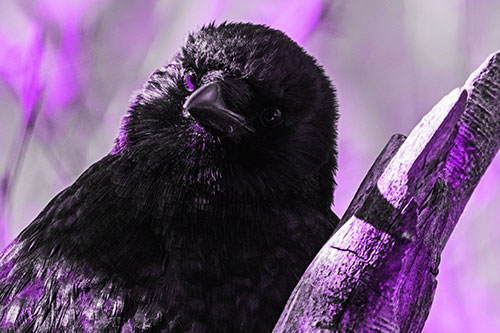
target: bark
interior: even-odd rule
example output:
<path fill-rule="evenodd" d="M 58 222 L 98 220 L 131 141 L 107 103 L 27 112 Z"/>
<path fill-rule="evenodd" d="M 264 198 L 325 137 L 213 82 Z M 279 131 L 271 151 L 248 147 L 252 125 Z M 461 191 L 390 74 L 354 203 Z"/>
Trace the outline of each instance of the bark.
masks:
<path fill-rule="evenodd" d="M 474 189 L 500 147 L 500 52 L 489 57 L 481 67 L 470 76 L 463 88 L 454 90 L 446 96 L 427 114 L 406 139 L 400 135 L 393 136 L 372 167 L 343 217 L 340 226 L 314 259 L 294 290 L 273 332 L 418 332 L 422 330 L 433 300 L 441 253 Z"/>

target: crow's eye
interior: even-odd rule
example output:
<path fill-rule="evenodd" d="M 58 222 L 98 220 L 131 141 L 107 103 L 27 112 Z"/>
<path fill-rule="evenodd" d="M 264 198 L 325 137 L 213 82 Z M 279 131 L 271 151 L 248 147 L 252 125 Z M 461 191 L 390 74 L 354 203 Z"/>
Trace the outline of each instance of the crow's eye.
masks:
<path fill-rule="evenodd" d="M 185 72 L 184 79 L 184 84 L 186 89 L 191 92 L 195 90 L 197 82 L 196 73 L 192 70 L 188 70 Z"/>
<path fill-rule="evenodd" d="M 276 108 L 272 107 L 268 107 L 264 109 L 260 115 L 260 120 L 262 124 L 266 127 L 273 128 L 278 126 L 282 123 L 283 117 L 283 116 L 280 110 Z"/>

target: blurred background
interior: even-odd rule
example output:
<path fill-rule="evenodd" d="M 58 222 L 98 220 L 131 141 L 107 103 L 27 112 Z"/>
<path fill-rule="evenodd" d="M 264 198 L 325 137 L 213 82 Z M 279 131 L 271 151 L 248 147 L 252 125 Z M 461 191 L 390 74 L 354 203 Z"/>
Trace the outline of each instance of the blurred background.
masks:
<path fill-rule="evenodd" d="M 2 0 L 0 6 L 0 240 L 2 248 L 30 223 L 54 195 L 70 184 L 91 164 L 109 152 L 118 131 L 121 117 L 125 114 L 132 92 L 140 87 L 152 71 L 172 57 L 188 33 L 211 21 L 248 21 L 267 24 L 285 31 L 321 63 L 337 88 L 341 113 L 339 126 L 340 140 L 340 159 L 334 210 L 341 216 L 367 171 L 391 135 L 395 133 L 407 134 L 441 97 L 464 82 L 467 77 L 491 53 L 500 49 L 500 2 L 495 0 L 388 1 L 302 0 L 252 1 L 206 0 L 170 1 L 144 0 Z M 471 199 L 443 254 L 435 299 L 424 332 L 500 332 L 500 224 L 500 162 L 497 158 L 488 170 Z"/>

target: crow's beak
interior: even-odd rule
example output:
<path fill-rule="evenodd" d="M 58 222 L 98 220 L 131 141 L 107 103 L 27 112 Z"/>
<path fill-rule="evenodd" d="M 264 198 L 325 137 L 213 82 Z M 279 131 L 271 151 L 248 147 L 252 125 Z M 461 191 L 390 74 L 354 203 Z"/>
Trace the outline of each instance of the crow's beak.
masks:
<path fill-rule="evenodd" d="M 213 130 L 217 135 L 231 139 L 238 142 L 247 135 L 255 132 L 255 129 L 249 125 L 247 119 L 243 116 L 228 109 L 222 95 L 223 81 L 215 81 L 202 86 L 195 91 L 186 101 L 183 106 L 185 112 L 189 113 L 196 121 L 209 130 Z"/>

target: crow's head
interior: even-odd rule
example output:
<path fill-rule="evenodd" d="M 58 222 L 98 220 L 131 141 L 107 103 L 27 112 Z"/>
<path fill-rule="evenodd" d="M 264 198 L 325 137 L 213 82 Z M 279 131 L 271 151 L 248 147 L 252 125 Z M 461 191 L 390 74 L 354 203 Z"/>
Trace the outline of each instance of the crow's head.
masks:
<path fill-rule="evenodd" d="M 336 139 L 336 123 L 338 116 L 334 89 L 322 70 L 311 56 L 282 32 L 260 25 L 232 23 L 224 23 L 218 26 L 211 24 L 190 35 L 179 54 L 167 65 L 155 71 L 137 96 L 125 121 L 113 152 L 131 156 L 142 155 L 150 164 L 178 170 L 184 174 L 182 180 L 187 185 L 199 183 L 211 186 L 211 190 L 272 200 L 286 196 L 304 196 L 320 208 L 330 208 L 334 183 L 333 177 L 337 164 Z"/>

